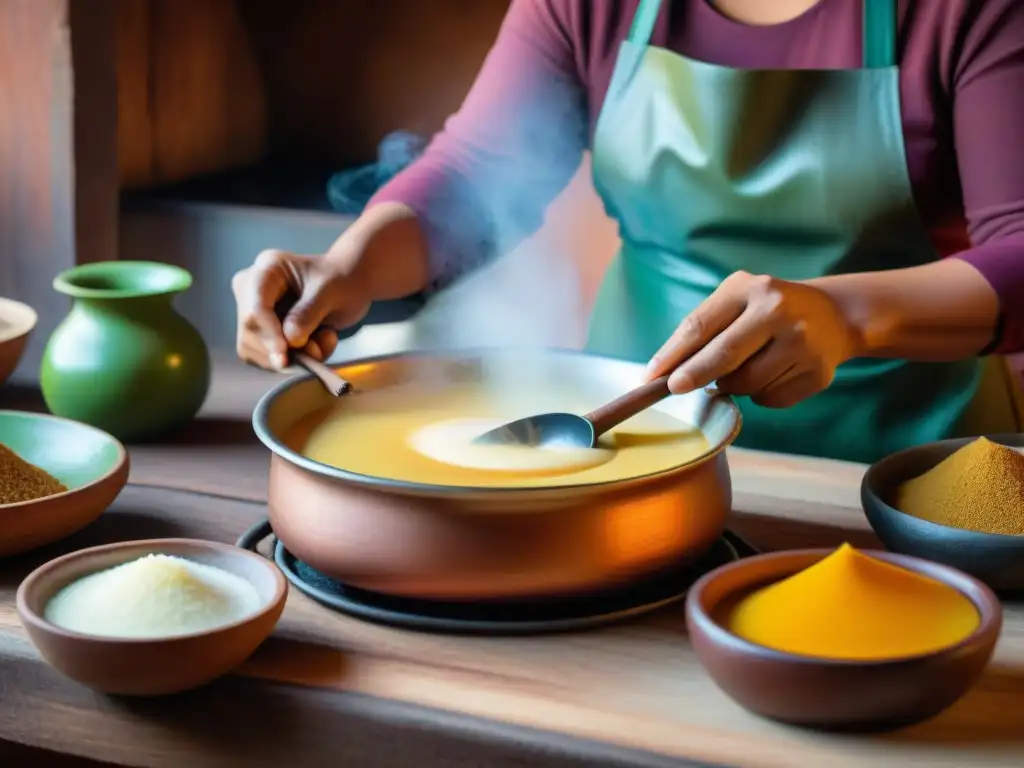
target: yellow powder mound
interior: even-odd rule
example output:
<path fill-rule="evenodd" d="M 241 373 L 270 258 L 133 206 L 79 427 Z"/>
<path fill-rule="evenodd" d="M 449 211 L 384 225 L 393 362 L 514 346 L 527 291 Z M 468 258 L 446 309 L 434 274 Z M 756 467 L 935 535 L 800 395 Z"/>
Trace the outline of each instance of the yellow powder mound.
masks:
<path fill-rule="evenodd" d="M 980 618 L 973 604 L 957 590 L 932 579 L 863 554 L 845 544 L 829 556 L 793 576 L 762 589 L 741 600 L 728 614 L 725 625 L 735 634 L 751 642 L 780 651 L 804 656 L 848 660 L 882 660 L 918 655 L 945 649 L 965 639 L 977 628 Z"/>
<path fill-rule="evenodd" d="M 27 462 L 0 442 L 0 505 L 29 501 L 64 492 L 68 489 L 61 483 L 43 470 Z"/>
<path fill-rule="evenodd" d="M 974 531 L 1012 535 L 1024 535 L 1024 454 L 984 438 L 979 438 L 960 449 L 925 474 L 902 485 L 897 494 L 896 507 L 903 512 L 928 521 Z"/>

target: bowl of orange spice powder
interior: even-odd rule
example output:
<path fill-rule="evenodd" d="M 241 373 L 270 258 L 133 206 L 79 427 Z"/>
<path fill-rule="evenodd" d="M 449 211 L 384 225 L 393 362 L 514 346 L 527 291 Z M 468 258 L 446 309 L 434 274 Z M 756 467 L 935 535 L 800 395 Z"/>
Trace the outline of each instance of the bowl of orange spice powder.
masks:
<path fill-rule="evenodd" d="M 871 466 L 862 480 L 861 500 L 869 523 L 888 550 L 943 563 L 975 576 L 999 592 L 1024 592 L 1024 434 L 948 440 L 915 447 L 892 455 Z"/>
<path fill-rule="evenodd" d="M 686 607 L 687 628 L 696 656 L 715 683 L 740 705 L 761 716 L 798 726 L 837 731 L 885 731 L 927 720 L 951 706 L 971 688 L 989 662 L 1002 627 L 1002 608 L 995 594 L 979 580 L 947 566 L 892 553 L 857 550 L 846 543 L 837 549 L 776 552 L 738 561 L 707 574 L 689 590 Z"/>

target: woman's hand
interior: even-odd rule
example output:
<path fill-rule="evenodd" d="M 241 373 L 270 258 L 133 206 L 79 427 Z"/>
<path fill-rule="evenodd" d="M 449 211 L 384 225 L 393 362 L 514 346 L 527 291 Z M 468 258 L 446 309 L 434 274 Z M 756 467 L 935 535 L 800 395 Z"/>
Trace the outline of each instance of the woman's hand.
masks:
<path fill-rule="evenodd" d="M 302 349 L 319 360 L 329 357 L 337 343 L 336 331 L 352 326 L 366 315 L 372 301 L 392 300 L 422 291 L 428 281 L 427 245 L 413 210 L 398 203 L 382 203 L 371 206 L 343 232 L 324 256 L 305 256 L 277 250 L 261 251 L 253 266 L 237 273 L 231 282 L 238 309 L 237 353 L 244 361 L 274 370 L 286 367 L 288 349 Z"/>
<path fill-rule="evenodd" d="M 236 299 L 238 320 L 236 344 L 237 354 L 245 361 L 264 368 L 281 369 L 288 364 L 288 349 L 303 349 L 318 360 L 328 358 L 337 344 L 336 331 L 353 325 L 364 317 L 370 307 L 370 294 L 347 270 L 325 257 L 299 255 L 277 250 L 268 250 L 260 253 L 252 266 L 237 273 L 232 280 L 232 288 Z"/>
<path fill-rule="evenodd" d="M 729 394 L 748 395 L 759 405 L 779 408 L 791 406 L 829 387 L 837 366 L 858 354 L 857 334 L 828 293 L 813 285 L 738 272 L 728 277 L 717 290 L 684 320 L 650 362 L 648 371 L 651 378 L 670 373 L 669 386 L 673 393 L 682 394 L 717 382 L 718 389 Z"/>

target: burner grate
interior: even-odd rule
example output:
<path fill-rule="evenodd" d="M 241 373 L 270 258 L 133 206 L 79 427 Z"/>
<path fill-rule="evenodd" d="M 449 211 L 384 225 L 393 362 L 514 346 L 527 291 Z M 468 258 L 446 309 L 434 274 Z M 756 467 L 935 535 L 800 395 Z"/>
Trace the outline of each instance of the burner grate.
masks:
<path fill-rule="evenodd" d="M 683 600 L 689 587 L 701 576 L 720 565 L 757 554 L 757 550 L 737 535 L 727 532 L 704 557 L 689 566 L 669 569 L 630 584 L 589 593 L 555 598 L 513 599 L 477 602 L 420 600 L 378 593 L 345 585 L 319 572 L 291 555 L 276 537 L 271 540 L 274 559 L 294 587 L 324 606 L 364 620 L 411 630 L 452 634 L 514 635 L 576 631 L 607 625 L 647 613 Z M 240 547 L 255 551 L 261 542 L 273 535 L 269 522 L 265 521 L 248 530 L 236 543 Z"/>

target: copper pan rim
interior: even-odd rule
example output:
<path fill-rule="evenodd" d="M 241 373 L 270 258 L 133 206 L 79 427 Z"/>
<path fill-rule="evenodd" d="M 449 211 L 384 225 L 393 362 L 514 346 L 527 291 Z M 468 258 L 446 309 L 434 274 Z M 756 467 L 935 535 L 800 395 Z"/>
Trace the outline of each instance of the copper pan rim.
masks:
<path fill-rule="evenodd" d="M 733 443 L 742 429 L 742 415 L 734 401 L 726 396 L 719 396 L 721 407 L 729 410 L 733 422 L 729 431 L 706 452 L 682 464 L 663 470 L 621 479 L 593 483 L 548 485 L 531 487 L 513 486 L 462 486 L 413 482 L 352 472 L 312 460 L 291 449 L 276 437 L 268 423 L 271 410 L 277 400 L 290 391 L 313 380 L 311 374 L 299 374 L 279 383 L 261 397 L 253 413 L 252 423 L 255 434 L 266 447 L 283 460 L 316 475 L 367 489 L 401 495 L 438 498 L 457 497 L 464 500 L 467 496 L 535 499 L 571 494 L 575 497 L 600 496 L 671 478 L 683 474 L 717 457 Z M 344 376 L 346 369 L 404 360 L 431 360 L 457 362 L 477 362 L 500 353 L 493 349 L 482 348 L 465 350 L 400 352 L 351 360 L 331 366 Z M 606 362 L 610 365 L 627 365 L 638 370 L 643 367 L 635 362 L 590 354 L 582 351 L 555 349 L 530 351 L 531 353 Z"/>

